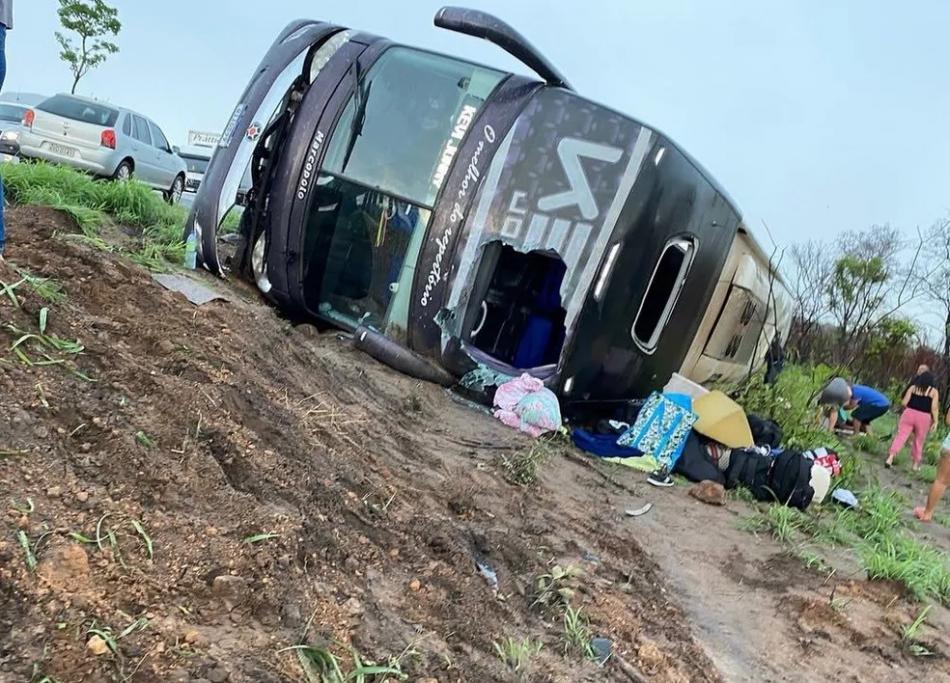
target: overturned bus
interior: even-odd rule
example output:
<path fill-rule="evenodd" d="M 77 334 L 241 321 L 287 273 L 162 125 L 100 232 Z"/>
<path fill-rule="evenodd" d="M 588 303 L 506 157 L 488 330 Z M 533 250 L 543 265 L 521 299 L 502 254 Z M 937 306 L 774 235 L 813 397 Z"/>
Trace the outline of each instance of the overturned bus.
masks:
<path fill-rule="evenodd" d="M 736 378 L 760 364 L 769 346 L 785 337 L 790 319 L 787 294 L 771 262 L 746 229 L 733 202 L 702 167 L 658 130 L 577 95 L 564 77 L 515 30 L 484 12 L 444 7 L 434 19 L 437 26 L 489 40 L 518 58 L 540 77 L 530 78 L 396 43 L 380 37 L 321 22 L 296 20 L 281 33 L 255 72 L 224 131 L 186 225 L 186 234 L 197 237 L 199 261 L 210 271 L 225 276 L 216 234 L 249 165 L 253 181 L 242 223 L 243 245 L 230 265 L 255 281 L 260 291 L 290 317 L 320 321 L 368 336 L 452 378 L 474 383 L 530 372 L 569 401 L 609 400 L 643 395 L 678 372 L 697 382 Z"/>

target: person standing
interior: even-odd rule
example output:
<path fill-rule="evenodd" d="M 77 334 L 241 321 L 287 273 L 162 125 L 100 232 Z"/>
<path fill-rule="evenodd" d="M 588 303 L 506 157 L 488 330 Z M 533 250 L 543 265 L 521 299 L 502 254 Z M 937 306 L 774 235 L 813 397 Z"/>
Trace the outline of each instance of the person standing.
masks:
<path fill-rule="evenodd" d="M 941 458 L 938 464 L 936 477 L 929 491 L 926 507 L 918 507 L 914 509 L 914 513 L 917 518 L 924 522 L 932 521 L 936 508 L 946 489 L 950 484 L 950 435 L 943 440 L 941 451 Z M 946 423 L 950 426 L 950 410 L 946 416 Z"/>
<path fill-rule="evenodd" d="M 911 455 L 914 471 L 918 470 L 922 461 L 924 444 L 928 433 L 936 428 L 939 418 L 939 392 L 936 386 L 936 378 L 930 371 L 924 371 L 917 376 L 906 391 L 902 400 L 903 411 L 899 420 L 897 432 L 890 447 L 885 466 L 891 467 L 896 456 L 903 448 L 912 432 L 914 436 L 911 451 Z"/>
<path fill-rule="evenodd" d="M 0 0 L 0 91 L 2 89 L 6 73 L 6 57 L 5 52 L 6 32 L 13 29 L 13 0 Z M 0 260 L 2 260 L 5 248 L 5 200 L 3 188 L 2 178 L 0 178 Z"/>

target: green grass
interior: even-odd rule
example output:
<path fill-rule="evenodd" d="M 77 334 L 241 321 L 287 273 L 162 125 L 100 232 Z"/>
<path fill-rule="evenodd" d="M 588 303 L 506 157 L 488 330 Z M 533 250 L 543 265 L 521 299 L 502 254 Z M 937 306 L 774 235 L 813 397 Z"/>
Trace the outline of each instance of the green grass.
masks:
<path fill-rule="evenodd" d="M 3 165 L 0 170 L 6 190 L 12 200 L 18 203 L 48 206 L 64 212 L 73 218 L 84 235 L 96 244 L 102 226 L 109 221 L 137 229 L 140 235 L 141 247 L 132 252 L 138 261 L 149 267 L 159 267 L 161 258 L 178 264 L 183 260 L 185 248 L 180 236 L 188 213 L 182 206 L 170 206 L 148 187 L 135 181 L 120 183 L 96 180 L 78 171 L 53 164 L 38 162 Z"/>
<path fill-rule="evenodd" d="M 555 446 L 553 437 L 536 439 L 528 446 L 512 454 L 501 454 L 501 463 L 505 478 L 511 483 L 520 486 L 530 486 L 537 482 L 541 468 L 553 453 Z"/>
<path fill-rule="evenodd" d="M 858 511 L 823 509 L 804 512 L 782 506 L 772 505 L 746 518 L 740 525 L 749 532 L 766 532 L 788 547 L 809 566 L 823 569 L 824 563 L 815 546 L 846 547 L 854 551 L 870 579 L 892 580 L 901 584 L 918 600 L 935 599 L 946 605 L 950 603 L 950 566 L 947 555 L 939 549 L 917 539 L 908 527 L 906 512 L 909 507 L 908 501 L 897 493 L 871 487 L 859 495 L 861 507 Z"/>
<path fill-rule="evenodd" d="M 565 654 L 573 653 L 587 659 L 594 659 L 596 655 L 591 643 L 592 633 L 587 615 L 579 608 L 575 609 L 568 605 L 565 609 L 563 618 L 564 630 L 563 638 Z"/>
<path fill-rule="evenodd" d="M 517 675 L 519 681 L 526 676 L 532 660 L 543 648 L 543 644 L 530 638 L 519 641 L 507 636 L 503 641 L 493 643 L 496 654 L 503 663 Z"/>
<path fill-rule="evenodd" d="M 352 651 L 353 665 L 351 672 L 344 674 L 339 660 L 327 647 L 304 644 L 300 644 L 279 650 L 278 653 L 293 651 L 296 655 L 299 667 L 308 683 L 372 683 L 395 680 L 402 681 L 408 678 L 402 671 L 397 661 L 391 658 L 387 665 L 377 665 L 370 662 L 364 662 L 362 657 L 356 650 Z"/>

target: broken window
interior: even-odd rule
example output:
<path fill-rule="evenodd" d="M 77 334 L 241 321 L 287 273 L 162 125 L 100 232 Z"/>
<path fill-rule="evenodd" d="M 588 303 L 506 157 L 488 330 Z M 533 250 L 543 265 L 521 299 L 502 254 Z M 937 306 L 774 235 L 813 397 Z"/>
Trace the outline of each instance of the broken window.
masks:
<path fill-rule="evenodd" d="M 668 322 L 685 280 L 695 252 L 694 240 L 687 238 L 677 238 L 668 243 L 661 255 L 648 286 L 632 328 L 633 339 L 643 350 L 652 353 L 656 348 L 660 335 Z"/>
<path fill-rule="evenodd" d="M 504 365 L 517 370 L 527 370 L 556 364 L 559 360 L 565 336 L 565 311 L 561 301 L 560 290 L 566 270 L 564 262 L 556 255 L 545 252 L 523 253 L 496 241 L 485 247 L 475 288 L 479 295 L 472 300 L 474 304 L 469 319 L 469 344 Z"/>

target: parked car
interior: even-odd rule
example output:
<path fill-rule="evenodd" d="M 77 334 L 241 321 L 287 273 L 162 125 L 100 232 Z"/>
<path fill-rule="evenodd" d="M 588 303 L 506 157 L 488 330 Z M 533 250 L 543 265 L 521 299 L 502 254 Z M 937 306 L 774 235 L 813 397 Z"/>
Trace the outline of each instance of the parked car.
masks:
<path fill-rule="evenodd" d="M 0 162 L 18 162 L 19 148 L 18 144 L 14 139 L 8 143 L 4 143 L 4 134 L 10 134 L 6 137 L 13 138 L 18 137 L 23 116 L 29 107 L 22 104 L 11 102 L 0 102 Z"/>
<path fill-rule="evenodd" d="M 197 192 L 200 186 L 203 177 L 211 158 L 211 154 L 178 151 L 178 155 L 186 162 L 186 174 L 185 191 L 193 193 Z"/>
<path fill-rule="evenodd" d="M 159 126 L 140 113 L 87 98 L 58 93 L 25 112 L 17 139 L 22 157 L 50 161 L 74 167 L 98 176 L 123 181 L 133 178 L 159 191 L 173 204 L 179 201 L 185 186 L 186 164 L 173 150 Z"/>

